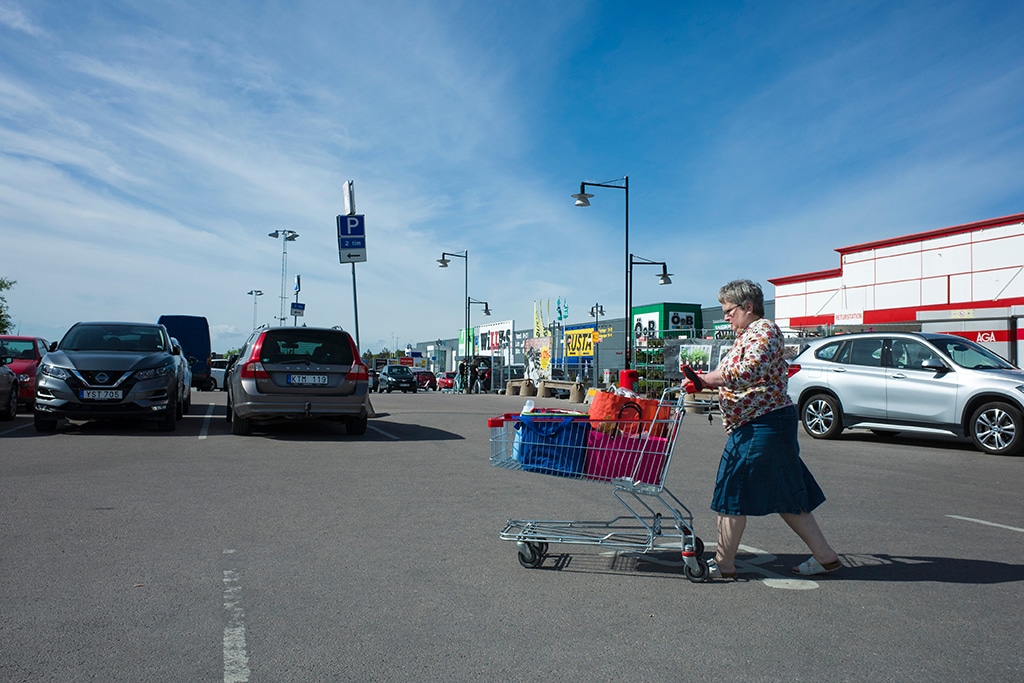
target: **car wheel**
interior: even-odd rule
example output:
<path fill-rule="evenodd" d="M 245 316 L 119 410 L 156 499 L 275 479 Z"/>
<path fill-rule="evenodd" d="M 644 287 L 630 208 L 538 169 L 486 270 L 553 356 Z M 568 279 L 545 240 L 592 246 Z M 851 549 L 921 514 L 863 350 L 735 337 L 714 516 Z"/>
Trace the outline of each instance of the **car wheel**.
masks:
<path fill-rule="evenodd" d="M 215 391 L 219 389 L 217 382 L 215 378 L 211 378 L 210 381 L 211 391 Z"/>
<path fill-rule="evenodd" d="M 0 413 L 0 420 L 10 421 L 14 419 L 17 413 L 18 407 L 18 388 L 16 384 L 12 384 L 6 405 L 4 407 L 2 413 Z"/>
<path fill-rule="evenodd" d="M 1016 407 L 1004 402 L 992 402 L 980 406 L 972 415 L 969 428 L 971 438 L 978 449 L 989 454 L 1004 455 L 1014 454 L 1022 450 L 1024 443 L 1024 421 L 1021 413 Z"/>
<path fill-rule="evenodd" d="M 225 418 L 227 423 L 232 423 L 233 419 L 233 411 L 230 398 L 230 394 L 228 394 L 226 404 L 226 414 Z"/>
<path fill-rule="evenodd" d="M 175 420 L 182 420 L 185 410 L 185 403 L 181 398 L 176 402 L 175 415 Z"/>
<path fill-rule="evenodd" d="M 231 422 L 232 426 L 232 434 L 240 436 L 246 436 L 252 433 L 251 419 L 247 418 L 243 418 L 237 415 L 233 415 Z"/>
<path fill-rule="evenodd" d="M 57 430 L 58 419 L 47 415 L 47 414 L 37 410 L 34 414 L 34 425 L 37 432 L 42 433 L 51 433 Z"/>
<path fill-rule="evenodd" d="M 809 398 L 803 405 L 801 412 L 801 421 L 806 432 L 815 439 L 831 439 L 839 435 L 843 430 L 840 404 L 836 398 L 827 394 L 818 394 Z"/>
<path fill-rule="evenodd" d="M 357 417 L 346 419 L 346 430 L 347 434 L 355 436 L 363 435 L 367 432 L 368 417 L 366 413 L 364 413 Z"/>
<path fill-rule="evenodd" d="M 174 431 L 176 429 L 177 417 L 179 413 L 178 401 L 174 399 L 167 407 L 164 414 L 157 420 L 157 430 L 164 432 Z"/>

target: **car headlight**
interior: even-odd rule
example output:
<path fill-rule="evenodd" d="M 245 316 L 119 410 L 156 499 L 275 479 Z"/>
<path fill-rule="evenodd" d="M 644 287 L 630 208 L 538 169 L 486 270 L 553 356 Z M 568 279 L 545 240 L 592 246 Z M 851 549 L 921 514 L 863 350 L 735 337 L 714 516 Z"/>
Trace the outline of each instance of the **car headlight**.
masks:
<path fill-rule="evenodd" d="M 26 373 L 22 373 L 17 376 L 19 383 L 28 383 L 32 379 L 30 375 Z"/>
<path fill-rule="evenodd" d="M 135 374 L 136 378 L 140 380 L 148 380 L 166 376 L 174 371 L 174 362 L 172 361 L 154 368 L 136 371 Z"/>
<path fill-rule="evenodd" d="M 44 363 L 40 365 L 40 372 L 44 375 L 61 380 L 65 380 L 71 378 L 71 373 L 67 370 L 58 366 L 57 366 Z"/>

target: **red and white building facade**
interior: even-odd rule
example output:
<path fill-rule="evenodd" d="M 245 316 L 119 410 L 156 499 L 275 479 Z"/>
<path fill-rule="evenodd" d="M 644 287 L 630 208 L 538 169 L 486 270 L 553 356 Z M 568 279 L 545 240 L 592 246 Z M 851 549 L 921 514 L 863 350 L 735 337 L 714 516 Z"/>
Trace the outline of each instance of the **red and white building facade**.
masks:
<path fill-rule="evenodd" d="M 1020 327 L 1024 316 L 1024 213 L 835 249 L 840 255 L 840 267 L 836 269 L 768 279 L 775 287 L 775 321 L 784 328 L 815 330 L 819 328 L 857 329 L 880 328 L 891 325 L 919 325 L 923 331 L 951 333 L 978 341 L 1018 365 L 1024 360 L 1024 330 Z"/>

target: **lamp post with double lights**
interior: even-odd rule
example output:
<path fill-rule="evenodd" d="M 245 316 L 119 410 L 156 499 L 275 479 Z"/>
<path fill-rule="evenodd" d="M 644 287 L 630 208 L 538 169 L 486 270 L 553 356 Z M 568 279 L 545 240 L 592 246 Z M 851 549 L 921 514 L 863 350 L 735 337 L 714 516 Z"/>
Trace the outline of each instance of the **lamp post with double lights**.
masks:
<path fill-rule="evenodd" d="M 600 183 L 580 182 L 580 192 L 571 196 L 576 199 L 575 205 L 579 207 L 590 207 L 589 199 L 595 195 L 586 193 L 586 187 L 595 187 L 621 189 L 625 191 L 625 291 L 626 305 L 625 318 L 627 322 L 627 328 L 632 324 L 632 312 L 629 306 L 631 283 L 630 254 L 629 247 L 629 186 L 628 175 L 621 179 Z M 627 345 L 625 352 L 625 369 L 631 369 L 631 345 Z M 627 329 L 627 336 L 630 334 Z"/>
<path fill-rule="evenodd" d="M 632 311 L 632 269 L 634 265 L 659 265 L 663 268 L 659 276 L 659 285 L 670 285 L 672 282 L 670 277 L 672 274 L 667 272 L 667 262 L 662 262 L 654 261 L 641 257 L 629 253 L 630 283 L 627 304 L 628 310 Z M 633 323 L 632 314 L 627 321 L 628 333 L 628 343 L 631 348 L 633 346 L 635 337 L 635 329 Z"/>
<path fill-rule="evenodd" d="M 596 303 L 590 310 L 590 315 L 595 317 L 595 330 L 593 340 L 593 373 L 594 377 L 593 382 L 593 386 L 596 390 L 598 386 L 599 349 L 600 329 L 599 322 L 601 316 L 605 315 L 602 304 Z"/>
<path fill-rule="evenodd" d="M 252 296 L 253 298 L 254 313 L 253 314 L 253 330 L 257 329 L 257 297 L 263 295 L 263 292 L 260 290 L 254 289 L 247 292 L 247 294 Z"/>
<path fill-rule="evenodd" d="M 282 264 L 279 323 L 283 326 L 286 320 L 285 309 L 287 298 L 286 292 L 287 268 L 287 243 L 298 239 L 299 235 L 296 231 L 288 229 L 279 229 L 269 233 L 268 236 L 275 239 L 282 238 Z"/>
<path fill-rule="evenodd" d="M 464 260 L 465 270 L 465 285 L 464 300 L 467 302 L 465 308 L 465 326 L 467 336 L 472 334 L 469 332 L 470 318 L 470 313 L 468 289 L 468 250 L 465 250 L 461 253 L 455 253 L 443 252 L 442 257 L 437 260 L 440 268 L 447 268 L 450 261 L 449 257 L 460 258 Z"/>

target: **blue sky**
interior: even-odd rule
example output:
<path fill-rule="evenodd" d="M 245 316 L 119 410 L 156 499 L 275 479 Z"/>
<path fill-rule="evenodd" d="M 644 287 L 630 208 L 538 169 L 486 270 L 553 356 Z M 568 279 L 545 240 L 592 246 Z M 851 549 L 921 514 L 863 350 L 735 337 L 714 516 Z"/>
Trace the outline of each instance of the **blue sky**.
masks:
<path fill-rule="evenodd" d="M 469 295 L 490 304 L 490 319 L 474 306 L 473 324 L 514 319 L 518 330 L 532 326 L 533 301 L 569 301 L 571 322 L 583 322 L 596 302 L 613 318 L 624 312 L 624 192 L 597 188 L 590 209 L 572 205 L 581 181 L 604 182 L 630 176 L 630 251 L 669 264 L 673 285 L 657 286 L 658 268 L 635 268 L 634 302 L 714 303 L 718 286 L 739 276 L 761 281 L 772 298 L 767 278 L 838 267 L 838 247 L 1024 211 L 1024 4 L 1017 2 L 455 2 L 323 1 L 256 2 L 0 0 L 0 275 L 18 281 L 5 297 L 19 331 L 57 339 L 77 319 L 153 320 L 164 313 L 206 315 L 219 351 L 241 344 L 254 321 L 251 289 L 261 289 L 257 320 L 267 323 L 279 313 L 282 244 L 266 234 L 282 227 L 301 233 L 288 249 L 289 296 L 294 274 L 301 272 L 307 324 L 354 326 L 351 266 L 338 263 L 334 216 L 343 212 L 342 183 L 354 180 L 358 212 L 366 215 L 368 261 L 356 266 L 361 346 L 372 351 L 456 335 L 464 317 L 462 260 L 439 270 L 440 253 L 468 251 Z"/>

